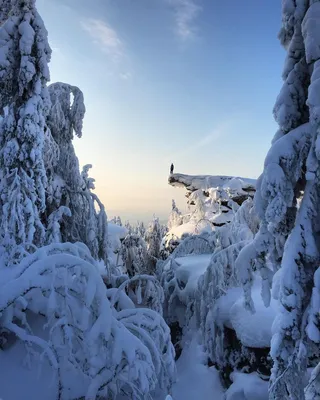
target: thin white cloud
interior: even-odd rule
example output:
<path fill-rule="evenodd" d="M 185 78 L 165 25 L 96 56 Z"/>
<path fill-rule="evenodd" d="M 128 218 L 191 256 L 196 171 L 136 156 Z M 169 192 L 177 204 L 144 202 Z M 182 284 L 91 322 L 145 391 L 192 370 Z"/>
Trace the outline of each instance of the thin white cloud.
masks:
<path fill-rule="evenodd" d="M 194 153 L 211 144 L 221 139 L 225 139 L 233 133 L 237 128 L 237 124 L 244 119 L 240 116 L 235 114 L 229 117 L 231 118 L 221 123 L 215 128 L 207 135 L 203 136 L 198 139 L 191 145 L 181 149 L 177 154 L 171 155 L 170 159 L 178 159 Z"/>
<path fill-rule="evenodd" d="M 185 156 L 206 146 L 219 139 L 223 136 L 228 134 L 229 132 L 229 126 L 225 125 L 222 125 L 213 130 L 211 133 L 203 137 L 192 144 L 192 146 L 187 147 L 177 154 L 176 157 L 178 157 Z"/>
<path fill-rule="evenodd" d="M 197 29 L 196 24 L 196 20 L 201 10 L 201 7 L 195 3 L 195 0 L 167 0 L 175 10 L 176 34 L 184 41 L 188 41 L 186 40 L 193 39 L 196 35 Z"/>
<path fill-rule="evenodd" d="M 97 19 L 89 18 L 81 21 L 81 25 L 84 31 L 86 31 L 91 37 L 94 43 L 99 46 L 101 50 L 107 54 L 112 60 L 113 62 L 117 62 L 121 60 L 125 55 L 124 48 L 124 43 L 120 38 L 115 30 L 104 21 Z"/>
<path fill-rule="evenodd" d="M 123 72 L 125 73 L 120 73 L 120 78 L 124 80 L 127 80 L 131 79 L 132 75 L 130 72 Z"/>

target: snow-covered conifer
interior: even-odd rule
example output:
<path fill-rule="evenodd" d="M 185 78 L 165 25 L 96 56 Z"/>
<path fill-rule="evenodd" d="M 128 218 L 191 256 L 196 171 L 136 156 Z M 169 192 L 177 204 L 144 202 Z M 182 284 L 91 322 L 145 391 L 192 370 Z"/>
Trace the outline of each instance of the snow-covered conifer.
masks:
<path fill-rule="evenodd" d="M 319 398 L 320 398 L 320 362 L 315 369 L 312 372 L 310 380 L 305 390 L 305 400 L 315 400 Z"/>
<path fill-rule="evenodd" d="M 128 231 L 129 234 L 132 234 L 134 230 L 132 226 L 129 221 L 126 221 L 125 223 L 125 227 Z"/>
<path fill-rule="evenodd" d="M 147 247 L 145 242 L 140 235 L 128 234 L 122 242 L 120 253 L 122 257 L 126 271 L 130 278 L 138 274 L 146 273 L 147 257 Z"/>
<path fill-rule="evenodd" d="M 206 213 L 206 211 L 204 203 L 202 198 L 200 194 L 198 194 L 194 196 L 195 208 L 194 210 L 193 217 L 197 223 L 205 219 Z"/>
<path fill-rule="evenodd" d="M 46 241 L 48 244 L 55 243 L 61 243 L 62 241 L 61 229 L 60 222 L 62 221 L 62 217 L 65 215 L 69 217 L 71 217 L 71 213 L 69 208 L 61 206 L 56 210 L 51 213 L 48 218 L 48 222 L 46 232 Z"/>
<path fill-rule="evenodd" d="M 148 259 L 149 257 L 148 268 L 148 274 L 154 274 L 157 260 L 160 258 L 160 248 L 162 237 L 162 231 L 159 219 L 160 218 L 154 217 L 150 223 L 147 230 L 145 236 L 147 245 Z"/>
<path fill-rule="evenodd" d="M 81 177 L 78 159 L 75 154 L 74 148 L 72 142 L 75 133 L 77 137 L 82 137 L 82 128 L 85 111 L 84 100 L 82 92 L 76 87 L 66 84 L 58 82 L 50 85 L 49 89 L 52 105 L 48 119 L 48 124 L 51 134 L 59 149 L 58 160 L 55 164 L 53 170 L 50 170 L 50 176 L 48 188 L 48 202 L 57 206 L 61 204 L 61 196 L 68 197 L 64 192 L 77 193 L 83 185 L 83 178 Z"/>
<path fill-rule="evenodd" d="M 145 238 L 146 229 L 145 226 L 143 222 L 138 222 L 137 229 L 138 232 L 137 233 L 143 238 Z"/>
<path fill-rule="evenodd" d="M 57 159 L 48 166 L 49 181 L 47 193 L 47 210 L 49 214 L 53 213 L 61 207 L 68 207 L 72 215 L 62 214 L 61 237 L 63 242 L 74 242 L 81 241 L 88 246 L 94 258 L 106 261 L 108 248 L 107 237 L 107 219 L 104 207 L 97 196 L 92 191 L 94 187 L 94 179 L 89 176 L 88 172 L 92 165 L 85 165 L 80 173 L 78 160 L 72 142 L 74 135 L 81 138 L 85 108 L 83 94 L 79 88 L 63 83 L 54 83 L 48 87 L 52 103 L 51 111 L 48 120 L 48 124 L 52 137 L 58 146 Z M 51 154 L 50 147 L 47 150 Z"/>
<path fill-rule="evenodd" d="M 0 25 L 2 25 L 8 18 L 12 10 L 12 0 L 1 0 L 0 3 Z"/>
<path fill-rule="evenodd" d="M 11 14 L 0 27 L 0 109 L 8 107 L 0 126 L 0 159 L 1 181 L 0 189 L 2 213 L 1 224 L 2 250 L 6 253 L 5 262 L 14 262 L 21 259 L 24 254 L 44 244 L 45 238 L 45 231 L 40 215 L 45 211 L 45 189 L 47 183 L 43 152 L 45 139 L 46 119 L 50 106 L 50 101 L 46 85 L 49 80 L 48 64 L 51 54 L 51 50 L 48 44 L 47 33 L 42 20 L 35 7 L 35 0 L 13 0 Z"/>
<path fill-rule="evenodd" d="M 271 378 L 270 399 L 304 399 L 303 382 L 309 355 L 309 340 L 319 340 L 315 326 L 314 304 L 310 307 L 314 274 L 319 265 L 319 224 L 317 220 L 320 210 L 320 170 L 319 166 L 320 154 L 319 150 L 320 116 L 319 84 L 320 80 L 320 2 L 301 0 L 283 0 L 282 15 L 282 29 L 279 36 L 281 42 L 287 51 L 287 55 L 283 75 L 284 82 L 273 112 L 279 125 L 279 130 L 274 137 L 273 144 L 265 160 L 264 171 L 258 182 L 255 203 L 256 209 L 261 222 L 258 234 L 253 242 L 243 249 L 237 261 L 237 268 L 245 289 L 246 304 L 253 309 L 250 291 L 253 281 L 253 269 L 259 270 L 263 281 L 262 293 L 266 306 L 270 303 L 270 288 L 273 275 L 281 266 L 282 270 L 279 297 L 281 305 L 280 312 L 275 322 L 271 350 L 274 365 Z"/>
<path fill-rule="evenodd" d="M 176 205 L 174 198 L 172 201 L 172 208 L 171 212 L 169 216 L 168 223 L 168 229 L 170 230 L 174 227 L 181 225 L 183 222 L 182 215 L 180 211 Z"/>

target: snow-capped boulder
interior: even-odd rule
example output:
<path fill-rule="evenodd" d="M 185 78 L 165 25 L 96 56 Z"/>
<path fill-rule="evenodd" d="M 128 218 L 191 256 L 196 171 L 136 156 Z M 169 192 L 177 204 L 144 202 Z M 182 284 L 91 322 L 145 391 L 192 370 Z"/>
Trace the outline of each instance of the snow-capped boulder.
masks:
<path fill-rule="evenodd" d="M 193 192 L 200 189 L 205 191 L 211 188 L 219 187 L 228 188 L 233 191 L 252 193 L 255 193 L 256 180 L 252 179 L 236 177 L 228 176 L 223 176 L 219 175 L 215 176 L 207 175 L 197 175 L 175 174 L 170 174 L 168 181 L 170 185 L 175 186 L 185 187 L 189 192 Z"/>

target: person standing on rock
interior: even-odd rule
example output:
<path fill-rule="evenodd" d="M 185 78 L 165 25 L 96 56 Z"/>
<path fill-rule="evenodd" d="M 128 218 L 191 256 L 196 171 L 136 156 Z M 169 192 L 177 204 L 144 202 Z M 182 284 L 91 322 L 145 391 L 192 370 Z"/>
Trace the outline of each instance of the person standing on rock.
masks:
<path fill-rule="evenodd" d="M 170 169 L 170 174 L 173 174 L 174 170 L 174 165 L 172 162 Z"/>

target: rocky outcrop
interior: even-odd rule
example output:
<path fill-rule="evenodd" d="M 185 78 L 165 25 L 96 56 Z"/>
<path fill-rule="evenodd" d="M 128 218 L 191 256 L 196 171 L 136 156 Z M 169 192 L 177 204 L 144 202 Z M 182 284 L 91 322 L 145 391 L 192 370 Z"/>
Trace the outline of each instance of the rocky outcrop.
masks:
<path fill-rule="evenodd" d="M 256 181 L 257 180 L 239 177 L 227 176 L 196 175 L 176 174 L 171 174 L 168 179 L 168 183 L 172 186 L 185 188 L 187 192 L 186 197 L 190 199 L 189 204 L 193 206 L 192 192 L 201 191 L 204 197 L 211 197 L 217 195 L 217 199 L 219 197 L 221 205 L 227 204 L 230 199 L 240 205 L 249 197 L 253 197 L 256 189 Z M 221 196 L 222 192 L 226 193 Z"/>

